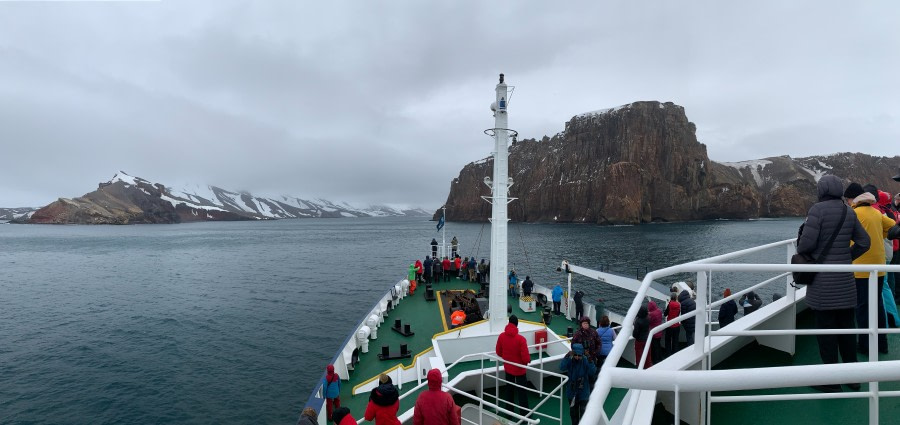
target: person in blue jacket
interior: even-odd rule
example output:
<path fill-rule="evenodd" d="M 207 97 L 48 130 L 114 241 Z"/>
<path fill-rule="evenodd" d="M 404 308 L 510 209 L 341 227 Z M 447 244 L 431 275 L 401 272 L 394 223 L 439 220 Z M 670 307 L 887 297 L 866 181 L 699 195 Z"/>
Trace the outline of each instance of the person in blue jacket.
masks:
<path fill-rule="evenodd" d="M 553 287 L 552 294 L 552 299 L 554 306 L 554 314 L 558 316 L 561 314 L 560 310 L 560 306 L 563 293 L 563 289 L 558 282 L 554 288 Z"/>
<path fill-rule="evenodd" d="M 508 279 L 509 283 L 508 290 L 508 296 L 514 297 L 518 298 L 519 294 L 518 287 L 518 277 L 514 269 L 509 272 Z"/>
<path fill-rule="evenodd" d="M 341 407 L 340 400 L 340 393 L 341 383 L 340 378 L 337 373 L 335 373 L 333 364 L 328 364 L 326 370 L 326 374 L 322 381 L 323 392 L 326 400 L 326 409 L 328 421 L 332 421 L 333 411 Z"/>
<path fill-rule="evenodd" d="M 591 379 L 596 375 L 596 366 L 587 359 L 584 354 L 584 347 L 580 344 L 576 343 L 572 345 L 572 351 L 565 356 L 560 365 L 560 369 L 568 375 L 568 380 L 566 384 L 566 395 L 569 401 L 570 407 L 570 416 L 572 424 L 578 424 L 585 409 L 592 389 Z"/>

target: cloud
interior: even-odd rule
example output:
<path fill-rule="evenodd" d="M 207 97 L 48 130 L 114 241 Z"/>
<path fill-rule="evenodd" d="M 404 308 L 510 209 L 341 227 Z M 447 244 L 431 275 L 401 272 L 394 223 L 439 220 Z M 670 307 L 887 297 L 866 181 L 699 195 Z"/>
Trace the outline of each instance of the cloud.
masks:
<path fill-rule="evenodd" d="M 900 50 L 900 33 L 894 30 L 900 6 L 890 2 L 796 2 L 766 5 L 708 1 L 653 4 L 578 2 L 566 4 L 475 2 L 428 3 L 405 1 L 387 3 L 266 1 L 194 1 L 149 3 L 4 4 L 0 20 L 0 158 L 0 205 L 41 205 L 60 197 L 79 196 L 120 169 L 152 180 L 213 184 L 234 189 L 357 202 L 398 203 L 436 208 L 445 200 L 451 181 L 465 164 L 488 156 L 493 147 L 481 130 L 494 126 L 488 107 L 499 72 L 517 87 L 510 103 L 510 124 L 524 138 L 554 135 L 574 114 L 641 100 L 672 101 L 684 106 L 712 160 L 735 161 L 779 155 L 804 156 L 850 150 L 893 157 L 891 142 L 899 137 L 896 75 L 900 74 Z"/>

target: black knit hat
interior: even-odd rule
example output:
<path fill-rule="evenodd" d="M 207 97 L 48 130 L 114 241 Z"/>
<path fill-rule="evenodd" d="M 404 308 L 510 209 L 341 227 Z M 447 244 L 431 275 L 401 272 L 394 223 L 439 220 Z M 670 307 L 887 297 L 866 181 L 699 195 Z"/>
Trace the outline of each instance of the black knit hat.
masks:
<path fill-rule="evenodd" d="M 900 182 L 900 167 L 898 167 L 898 174 L 892 177 L 893 180 L 896 181 Z"/>
<path fill-rule="evenodd" d="M 348 407 L 343 406 L 334 410 L 332 416 L 334 423 L 339 424 L 345 416 L 350 415 L 350 411 Z"/>
<path fill-rule="evenodd" d="M 847 187 L 843 195 L 844 197 L 852 200 L 863 193 L 865 192 L 860 184 L 855 182 L 851 182 Z"/>
<path fill-rule="evenodd" d="M 878 188 L 872 184 L 867 184 L 861 188 L 863 189 L 863 190 L 872 194 L 876 201 L 879 199 Z"/>
<path fill-rule="evenodd" d="M 511 315 L 509 318 L 509 323 L 510 323 L 516 326 L 518 325 L 518 319 L 516 315 Z"/>

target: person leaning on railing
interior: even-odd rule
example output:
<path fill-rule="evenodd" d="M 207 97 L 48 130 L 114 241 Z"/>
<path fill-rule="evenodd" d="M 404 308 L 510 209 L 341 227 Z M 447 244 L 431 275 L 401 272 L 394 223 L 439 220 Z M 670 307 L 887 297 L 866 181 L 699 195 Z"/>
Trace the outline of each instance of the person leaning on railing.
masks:
<path fill-rule="evenodd" d="M 642 305 L 639 309 L 634 324 L 633 336 L 635 339 L 634 343 L 635 355 L 635 362 L 638 369 L 645 369 L 653 366 L 653 361 L 652 354 L 648 353 L 646 360 L 642 364 L 641 360 L 645 346 L 648 340 L 650 325 L 648 310 L 647 305 Z"/>
<path fill-rule="evenodd" d="M 608 316 L 605 315 L 601 317 L 598 323 L 597 333 L 601 344 L 597 362 L 597 368 L 601 367 L 605 361 L 613 346 L 613 343 L 616 337 L 616 331 L 612 329 L 610 320 Z"/>
<path fill-rule="evenodd" d="M 718 319 L 720 329 L 734 322 L 738 309 L 736 302 L 732 299 L 721 305 L 719 310 Z M 726 288 L 723 293 L 723 298 L 729 298 L 732 294 L 730 288 Z"/>
<path fill-rule="evenodd" d="M 858 183 L 851 183 L 844 194 L 848 199 L 852 199 L 851 205 L 862 227 L 870 239 L 871 243 L 870 247 L 864 254 L 853 260 L 853 264 L 885 264 L 885 248 L 882 240 L 886 237 L 893 239 L 896 235 L 892 228 L 896 225 L 895 221 L 887 217 L 876 207 L 878 192 L 877 188 L 871 184 L 861 188 Z M 877 297 L 878 319 L 878 328 L 886 327 L 882 293 L 885 272 L 878 272 L 876 288 L 869 288 L 869 272 L 854 272 L 857 296 L 856 313 L 857 328 L 868 328 L 868 290 L 876 290 Z M 857 350 L 861 353 L 869 355 L 868 334 L 859 334 Z M 878 334 L 878 351 L 882 353 L 888 353 L 887 334 Z"/>
<path fill-rule="evenodd" d="M 821 264 L 849 264 L 868 250 L 871 242 L 870 238 L 856 217 L 856 213 L 842 201 L 843 185 L 838 176 L 826 175 L 817 182 L 818 200 L 810 209 L 800 231 L 797 248 L 798 254 L 809 254 Z M 811 284 L 807 288 L 806 303 L 813 310 L 817 329 L 855 329 L 854 312 L 857 302 L 856 286 L 852 272 L 821 272 L 816 274 Z M 845 364 L 857 361 L 854 334 L 817 335 L 820 355 L 824 364 L 838 363 L 838 353 Z M 840 384 L 814 386 L 818 390 L 828 392 L 840 392 Z M 837 234 L 824 259 L 820 258 L 833 234 Z M 851 388 L 858 389 L 860 384 L 853 384 Z"/>
<path fill-rule="evenodd" d="M 674 323 L 665 329 L 665 339 L 666 357 L 670 356 L 679 350 L 679 336 L 681 328 L 681 323 Z M 670 299 L 663 311 L 667 321 L 671 321 L 677 318 L 681 313 L 681 306 L 677 299 L 677 294 L 673 291 L 670 295 Z"/>

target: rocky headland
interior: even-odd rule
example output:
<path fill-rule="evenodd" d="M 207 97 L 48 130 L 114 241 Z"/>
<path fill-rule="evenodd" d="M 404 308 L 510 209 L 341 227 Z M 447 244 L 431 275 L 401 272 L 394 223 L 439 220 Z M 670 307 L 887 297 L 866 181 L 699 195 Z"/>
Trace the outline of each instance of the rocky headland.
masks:
<path fill-rule="evenodd" d="M 871 183 L 896 193 L 900 185 L 891 179 L 900 164 L 900 156 L 886 158 L 857 153 L 845 153 L 799 158 L 784 156 L 732 163 L 711 161 L 705 146 L 697 140 L 695 125 L 688 120 L 683 107 L 669 102 L 643 101 L 610 109 L 577 115 L 565 123 L 565 130 L 553 137 L 519 140 L 510 147 L 509 170 L 514 181 L 509 197 L 518 198 L 509 207 L 510 220 L 524 222 L 579 222 L 605 224 L 632 224 L 717 219 L 750 219 L 764 217 L 804 216 L 816 199 L 816 183 L 823 174 L 835 174 L 849 181 Z M 452 182 L 446 205 L 447 221 L 484 221 L 491 215 L 491 206 L 480 197 L 491 195 L 483 179 L 491 174 L 493 159 L 488 158 L 466 165 Z M 442 214 L 440 209 L 432 216 L 436 219 Z"/>

